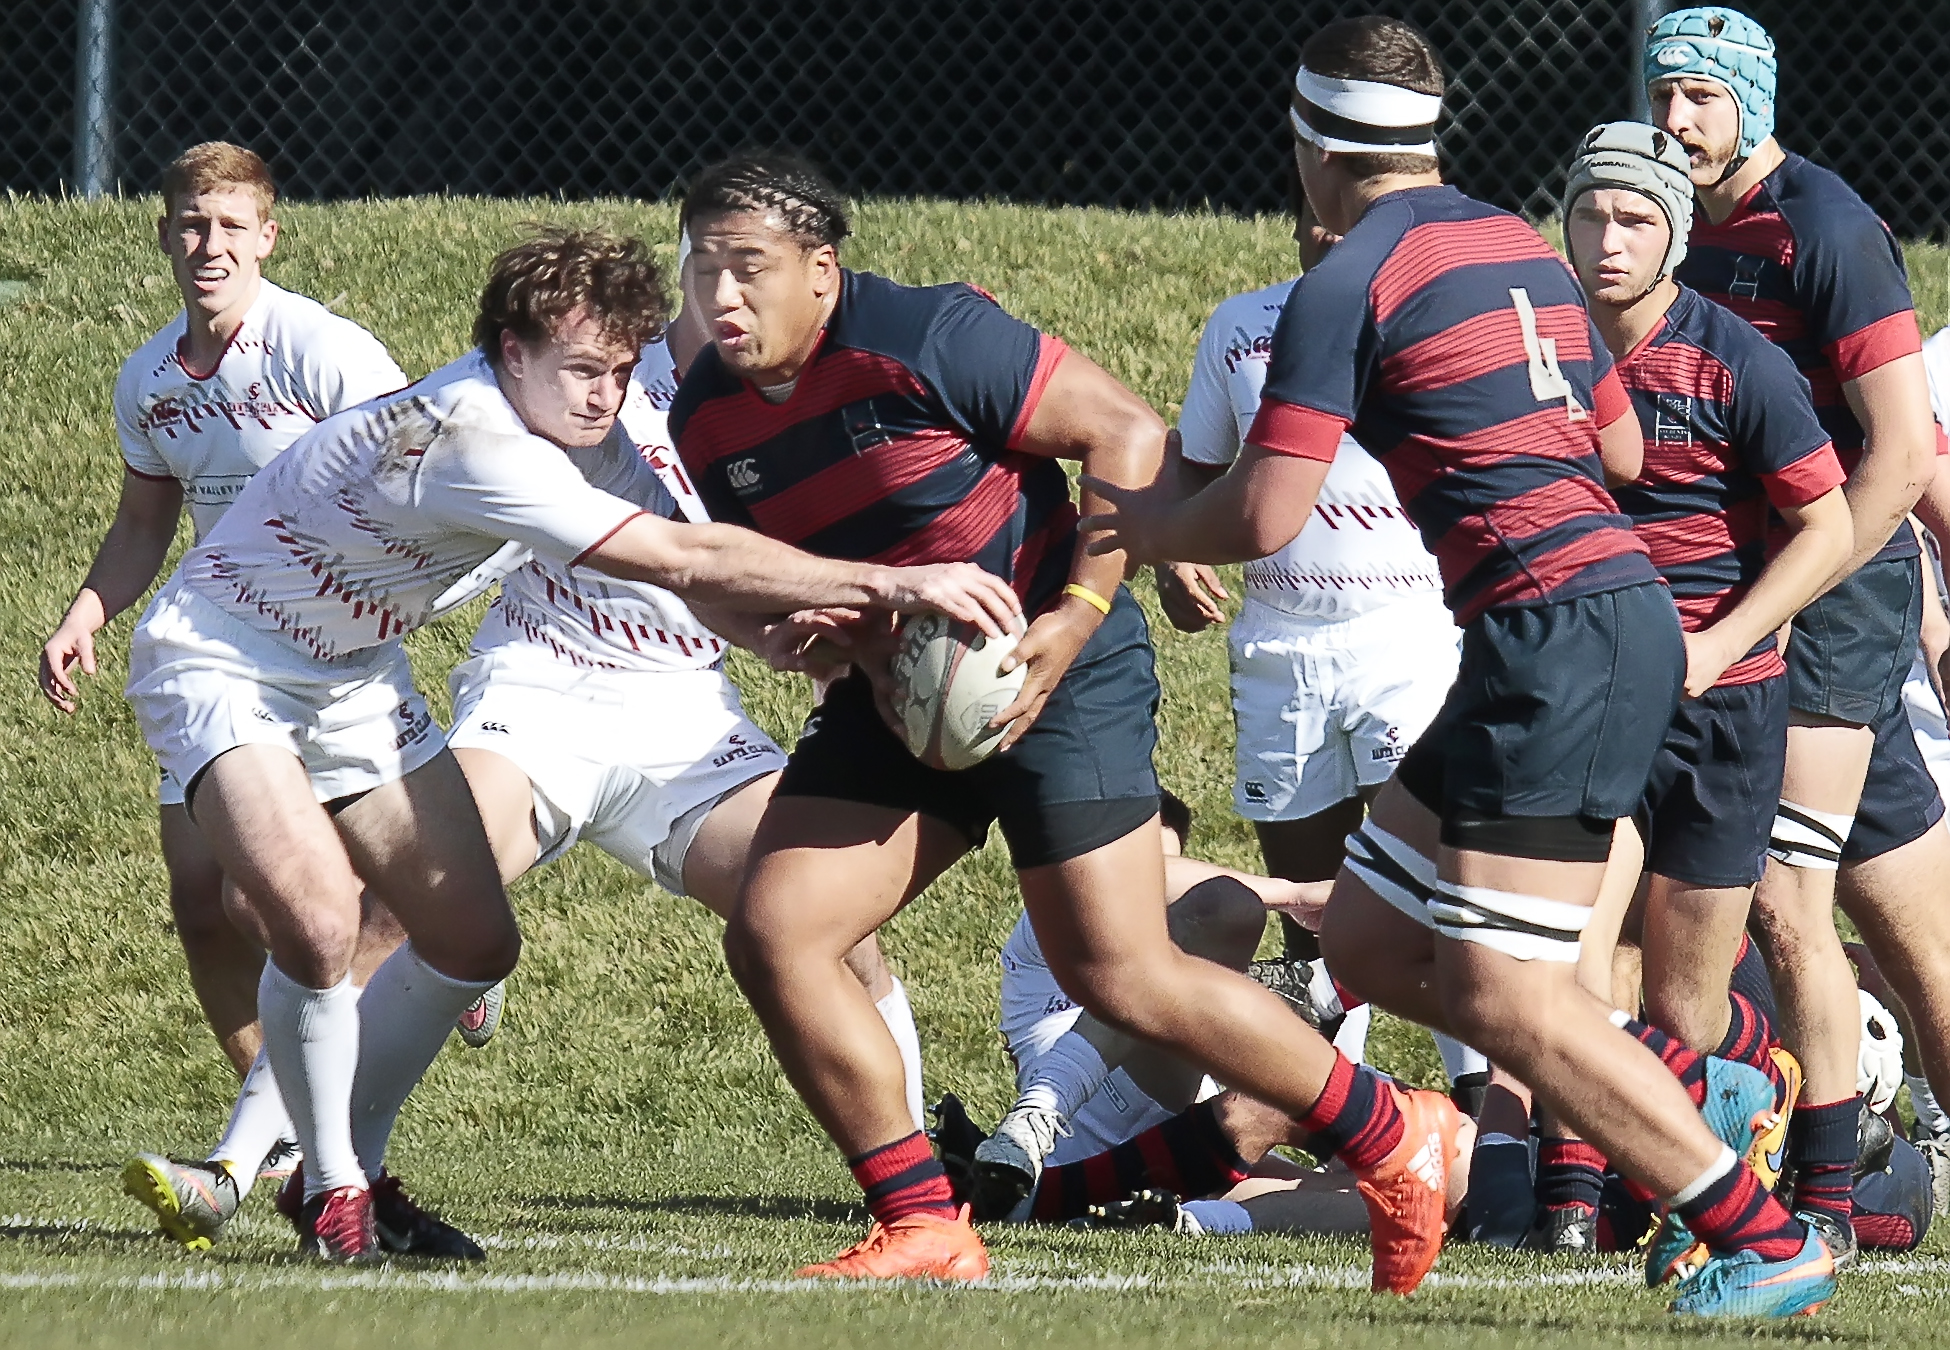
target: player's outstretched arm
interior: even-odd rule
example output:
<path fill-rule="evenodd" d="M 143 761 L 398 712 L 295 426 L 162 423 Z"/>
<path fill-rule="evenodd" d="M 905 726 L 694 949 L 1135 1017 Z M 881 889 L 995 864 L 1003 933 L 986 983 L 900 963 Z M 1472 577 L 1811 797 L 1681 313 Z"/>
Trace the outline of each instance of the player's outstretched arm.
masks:
<path fill-rule="evenodd" d="M 178 480 L 147 477 L 126 469 L 116 514 L 100 545 L 83 585 L 40 656 L 39 683 L 42 693 L 62 711 L 73 713 L 79 693 L 73 676 L 75 666 L 92 677 L 96 672 L 93 636 L 108 621 L 135 602 L 156 579 L 173 540 L 184 497 Z"/>
<path fill-rule="evenodd" d="M 684 524 L 646 513 L 631 519 L 578 562 L 616 577 L 658 585 L 688 600 L 723 609 L 776 613 L 825 606 L 880 608 L 901 612 L 938 611 L 971 623 L 994 637 L 1012 630 L 1020 614 L 1020 602 L 1008 584 L 970 563 L 954 563 L 915 567 L 887 567 L 821 558 L 741 527 L 719 524 Z"/>
<path fill-rule="evenodd" d="M 1851 553 L 1830 580 L 1830 586 L 1848 576 L 1881 548 L 1929 485 L 1936 468 L 1936 428 L 1932 419 L 1923 357 L 1916 352 L 1888 362 L 1842 385 L 1844 395 L 1866 434 L 1863 458 L 1845 488 L 1854 524 L 1854 543 Z"/>
<path fill-rule="evenodd" d="M 1705 630 L 1686 634 L 1687 664 L 1685 694 L 1698 698 L 1765 636 L 1773 633 L 1824 590 L 1853 548 L 1854 536 L 1849 507 L 1843 489 L 1838 487 L 1801 506 L 1776 505 L 1791 533 L 1790 541 L 1770 560 L 1747 593 L 1734 608 Z"/>
<path fill-rule="evenodd" d="M 1092 553 L 1122 551 L 1137 563 L 1166 560 L 1214 564 L 1249 561 L 1270 555 L 1291 542 L 1308 519 L 1331 462 L 1279 453 L 1248 443 L 1231 469 L 1196 495 L 1180 502 L 1168 490 L 1132 490 L 1086 476 L 1084 484 L 1107 505 L 1082 523 L 1093 536 L 1089 546 Z"/>

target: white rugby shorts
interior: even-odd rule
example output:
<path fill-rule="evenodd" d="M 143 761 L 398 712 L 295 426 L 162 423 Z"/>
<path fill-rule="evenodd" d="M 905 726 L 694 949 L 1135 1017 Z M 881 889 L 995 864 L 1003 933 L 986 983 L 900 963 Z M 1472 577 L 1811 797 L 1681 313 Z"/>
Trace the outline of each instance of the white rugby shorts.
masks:
<path fill-rule="evenodd" d="M 1302 620 L 1249 600 L 1230 629 L 1231 684 L 1237 733 L 1235 808 L 1247 820 L 1271 822 L 1309 817 L 1384 781 L 1438 712 L 1456 677 L 1461 635 L 1437 596 L 1415 596 L 1342 621 Z"/>
<path fill-rule="evenodd" d="M 158 594 L 138 624 L 131 643 L 129 680 L 125 692 L 163 772 L 162 802 L 172 804 L 209 764 L 226 751 L 250 743 L 287 749 L 301 760 L 320 802 L 362 793 L 402 778 L 440 753 L 442 732 L 414 687 L 406 653 L 397 641 L 326 662 L 297 650 L 274 635 L 248 627 L 192 591 L 171 585 Z"/>
<path fill-rule="evenodd" d="M 554 860 L 583 838 L 674 894 L 683 895 L 683 858 L 710 808 L 750 781 L 783 768 L 787 756 L 744 712 L 736 689 L 720 669 L 668 671 L 576 671 L 547 653 L 516 647 L 475 654 L 455 669 L 449 679 L 456 713 L 448 746 L 493 751 L 516 763 L 531 782 L 538 838 L 537 865 Z"/>

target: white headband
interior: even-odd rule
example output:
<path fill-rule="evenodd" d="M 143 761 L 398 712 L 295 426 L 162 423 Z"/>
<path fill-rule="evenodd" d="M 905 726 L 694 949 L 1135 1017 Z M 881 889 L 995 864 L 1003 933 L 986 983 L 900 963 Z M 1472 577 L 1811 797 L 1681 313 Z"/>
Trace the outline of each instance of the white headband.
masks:
<path fill-rule="evenodd" d="M 1328 152 L 1436 154 L 1432 131 L 1441 109 L 1441 97 L 1383 83 L 1322 77 L 1301 66 L 1296 76 L 1294 98 L 1288 114 L 1295 134 Z"/>

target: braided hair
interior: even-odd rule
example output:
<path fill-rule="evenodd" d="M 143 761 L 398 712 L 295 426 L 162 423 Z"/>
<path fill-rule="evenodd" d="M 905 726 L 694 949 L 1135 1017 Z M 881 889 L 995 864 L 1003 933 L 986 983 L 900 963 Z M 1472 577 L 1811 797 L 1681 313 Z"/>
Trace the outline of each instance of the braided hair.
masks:
<path fill-rule="evenodd" d="M 817 169 L 801 156 L 785 150 L 748 150 L 702 169 L 686 194 L 680 218 L 683 229 L 689 231 L 693 221 L 702 216 L 731 212 L 751 212 L 777 217 L 786 232 L 807 249 L 828 246 L 836 248 L 851 232 L 845 196 Z"/>

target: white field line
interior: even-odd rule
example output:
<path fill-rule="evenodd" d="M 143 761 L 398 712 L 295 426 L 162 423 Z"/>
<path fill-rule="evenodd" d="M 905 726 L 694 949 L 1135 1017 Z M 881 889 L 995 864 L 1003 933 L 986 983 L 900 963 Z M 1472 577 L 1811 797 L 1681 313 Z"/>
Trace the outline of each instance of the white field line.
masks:
<path fill-rule="evenodd" d="M 874 1284 L 726 1276 L 631 1275 L 587 1269 L 531 1274 L 379 1268 L 355 1269 L 308 1266 L 261 1270 L 226 1268 L 138 1275 L 48 1269 L 0 1271 L 0 1290 L 153 1291 L 367 1291 L 498 1295 L 570 1292 L 649 1296 L 855 1293 L 886 1288 Z M 1366 1266 L 1307 1264 L 1284 1266 L 1208 1260 L 1163 1278 L 1143 1274 L 1041 1275 L 1029 1267 L 1012 1274 L 1005 1258 L 994 1275 L 976 1288 L 992 1292 L 1091 1292 L 1095 1293 L 1363 1289 L 1369 1284 Z M 1611 1264 L 1586 1268 L 1505 1275 L 1431 1273 L 1425 1287 L 1464 1290 L 1633 1286 L 1641 1279 L 1635 1266 Z M 572 1248 L 722 1259 L 734 1255 L 729 1248 L 698 1250 L 641 1238 L 613 1239 L 593 1235 L 483 1236 L 484 1247 L 507 1252 Z M 1855 1268 L 1855 1277 L 1950 1277 L 1950 1259 L 1935 1257 L 1863 1258 Z M 0 1217 L 0 1238 L 26 1229 L 81 1234 L 120 1227 L 84 1219 L 13 1216 Z M 1893 1291 L 1904 1297 L 1939 1296 L 1950 1286 L 1902 1283 Z"/>

